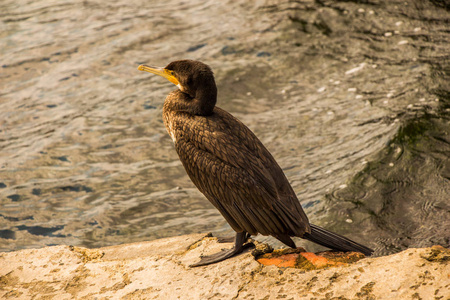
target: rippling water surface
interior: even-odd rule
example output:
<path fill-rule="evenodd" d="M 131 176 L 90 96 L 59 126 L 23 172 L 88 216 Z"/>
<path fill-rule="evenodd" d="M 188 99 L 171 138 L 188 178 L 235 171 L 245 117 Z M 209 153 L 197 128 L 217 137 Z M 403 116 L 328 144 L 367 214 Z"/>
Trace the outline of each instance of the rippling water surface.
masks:
<path fill-rule="evenodd" d="M 165 95 L 175 87 L 159 77 L 137 71 L 140 63 L 163 66 L 174 60 L 185 58 L 202 60 L 213 68 L 219 88 L 218 105 L 234 114 L 252 129 L 273 154 L 287 175 L 311 221 L 350 236 L 375 248 L 379 254 L 390 253 L 409 247 L 449 243 L 450 166 L 448 59 L 448 12 L 435 1 L 376 1 L 370 4 L 327 1 L 166 1 L 26 1 L 6 1 L 0 3 L 0 250 L 4 251 L 58 244 L 68 244 L 95 247 L 199 232 L 232 233 L 224 219 L 195 188 L 185 173 L 162 123 L 161 112 Z"/>

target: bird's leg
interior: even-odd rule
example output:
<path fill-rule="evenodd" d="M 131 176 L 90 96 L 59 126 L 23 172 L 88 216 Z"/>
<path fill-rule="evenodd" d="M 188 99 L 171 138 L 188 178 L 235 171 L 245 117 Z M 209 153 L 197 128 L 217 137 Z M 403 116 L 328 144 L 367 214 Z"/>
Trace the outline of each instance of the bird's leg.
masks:
<path fill-rule="evenodd" d="M 217 237 L 217 242 L 220 243 L 230 243 L 235 241 L 235 236 L 225 236 L 223 237 Z"/>
<path fill-rule="evenodd" d="M 191 267 L 195 267 L 202 266 L 215 263 L 222 261 L 242 252 L 246 248 L 251 246 L 254 244 L 250 243 L 244 244 L 250 236 L 247 232 L 238 232 L 235 237 L 235 243 L 233 247 L 234 248 L 223 250 L 220 252 L 207 256 L 202 257 L 200 261 L 190 266 Z"/>
<path fill-rule="evenodd" d="M 222 237 L 217 237 L 217 242 L 220 243 L 230 243 L 235 241 L 236 237 L 237 236 L 226 236 Z M 247 232 L 246 238 L 245 236 L 244 242 L 244 244 L 246 240 L 252 236 L 248 233 Z"/>

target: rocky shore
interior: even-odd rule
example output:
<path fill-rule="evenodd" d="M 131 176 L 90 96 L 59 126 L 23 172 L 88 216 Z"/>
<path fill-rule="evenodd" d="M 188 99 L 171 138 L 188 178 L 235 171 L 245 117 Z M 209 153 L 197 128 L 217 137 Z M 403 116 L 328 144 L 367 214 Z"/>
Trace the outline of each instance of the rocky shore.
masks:
<path fill-rule="evenodd" d="M 189 265 L 197 261 L 201 255 L 206 255 L 232 244 L 219 244 L 215 238 L 200 234 L 94 249 L 89 249 L 70 246 L 56 246 L 37 249 L 30 249 L 0 254 L 0 298 L 5 299 L 449 299 L 450 281 L 450 251 L 438 245 L 430 248 L 409 249 L 399 253 L 383 257 L 365 258 L 353 263 L 341 263 L 323 269 L 313 270 L 280 267 L 275 265 L 266 266 L 259 263 L 250 251 L 221 263 L 198 268 L 190 268 Z"/>

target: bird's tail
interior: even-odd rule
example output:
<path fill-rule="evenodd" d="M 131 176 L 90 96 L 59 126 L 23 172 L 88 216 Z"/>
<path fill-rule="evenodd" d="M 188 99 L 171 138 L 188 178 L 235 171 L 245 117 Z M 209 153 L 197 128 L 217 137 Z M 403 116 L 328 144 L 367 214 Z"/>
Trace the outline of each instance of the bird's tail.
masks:
<path fill-rule="evenodd" d="M 373 252 L 373 250 L 363 245 L 357 243 L 345 237 L 329 231 L 314 224 L 310 224 L 311 233 L 305 233 L 302 237 L 308 240 L 334 250 L 347 252 L 348 251 L 353 251 L 360 252 L 369 257 Z"/>

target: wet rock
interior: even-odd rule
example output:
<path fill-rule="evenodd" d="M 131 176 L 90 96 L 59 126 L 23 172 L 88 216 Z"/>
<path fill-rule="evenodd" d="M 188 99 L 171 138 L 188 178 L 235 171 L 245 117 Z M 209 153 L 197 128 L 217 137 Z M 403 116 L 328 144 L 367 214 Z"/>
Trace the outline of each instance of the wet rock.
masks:
<path fill-rule="evenodd" d="M 421 257 L 431 262 L 433 262 L 448 263 L 450 260 L 450 250 L 445 248 L 441 246 L 436 245 L 431 247 L 428 252 L 424 253 Z"/>

